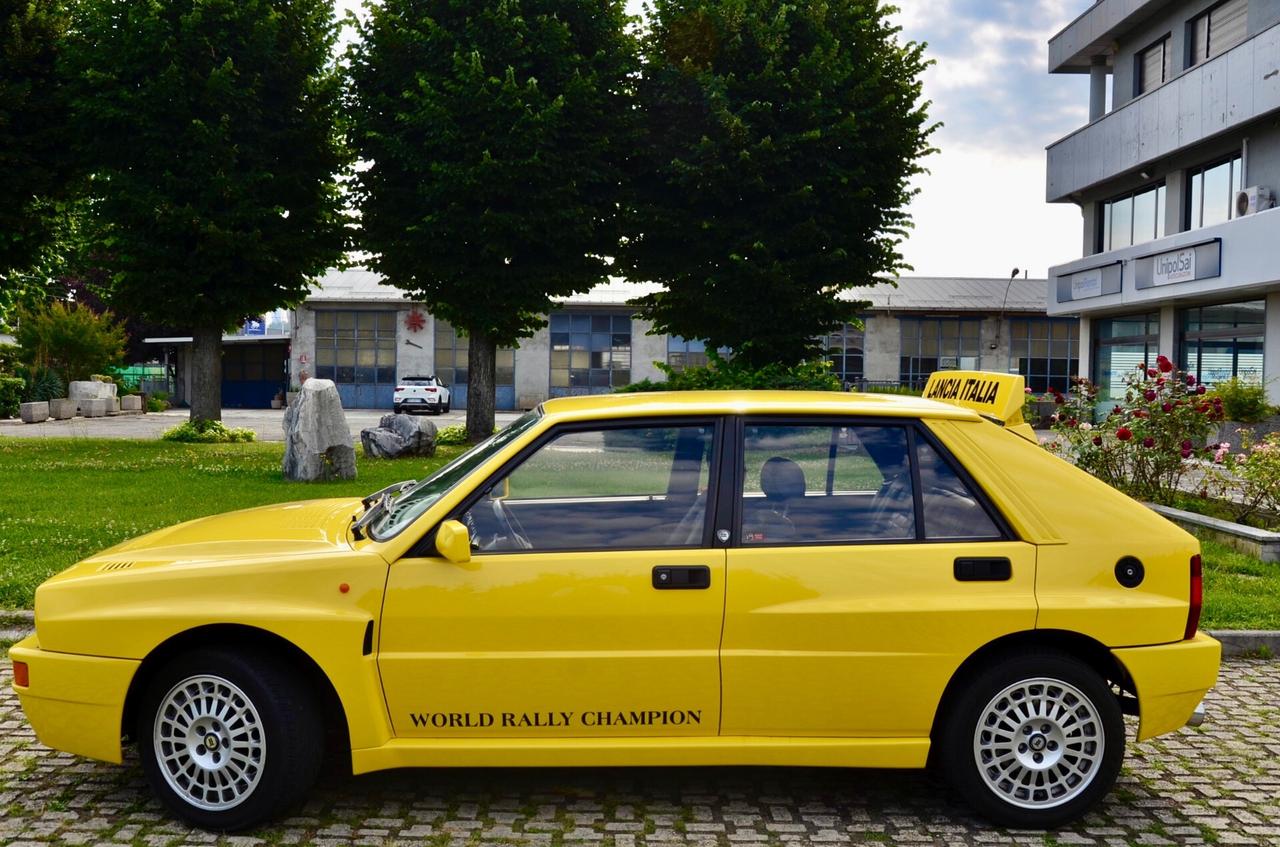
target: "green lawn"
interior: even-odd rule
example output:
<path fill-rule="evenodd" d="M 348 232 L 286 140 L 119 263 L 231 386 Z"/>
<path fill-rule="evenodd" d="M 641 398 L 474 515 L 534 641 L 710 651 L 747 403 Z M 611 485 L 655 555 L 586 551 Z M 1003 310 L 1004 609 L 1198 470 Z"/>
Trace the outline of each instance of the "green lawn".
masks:
<path fill-rule="evenodd" d="M 443 447 L 433 459 L 392 461 L 359 458 L 359 477 L 355 482 L 287 483 L 279 476 L 283 444 L 190 445 L 156 441 L 57 439 L 0 440 L 0 608 L 31 608 L 34 589 L 44 579 L 82 558 L 127 538 L 191 518 L 263 504 L 319 497 L 363 495 L 400 479 L 423 477 L 461 452 L 462 447 Z M 1202 626 L 1208 629 L 1280 629 L 1280 564 L 1265 564 L 1214 542 L 1203 542 L 1205 573 L 1205 605 Z M 596 479 L 608 479 L 599 473 L 599 455 L 583 454 L 584 463 L 594 462 Z"/>
<path fill-rule="evenodd" d="M 199 445 L 152 441 L 64 439 L 0 439 L 0 608 L 31 608 L 35 588 L 41 581 L 84 557 L 130 537 L 196 517 L 265 504 L 323 497 L 362 496 L 403 478 L 421 478 L 462 452 L 462 447 L 441 447 L 433 459 L 383 460 L 358 458 L 358 480 L 318 483 L 285 482 L 281 475 L 282 443 Z"/>

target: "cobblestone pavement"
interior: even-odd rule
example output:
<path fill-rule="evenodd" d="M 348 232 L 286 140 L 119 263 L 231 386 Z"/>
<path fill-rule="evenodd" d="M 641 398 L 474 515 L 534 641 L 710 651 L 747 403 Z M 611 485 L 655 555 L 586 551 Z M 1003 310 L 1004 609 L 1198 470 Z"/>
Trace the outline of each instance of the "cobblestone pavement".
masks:
<path fill-rule="evenodd" d="M 1241 659 L 1225 664 L 1218 688 L 1209 696 L 1207 725 L 1130 747 L 1125 772 L 1104 806 L 1074 827 L 1053 834 L 994 830 L 972 817 L 947 790 L 923 772 L 766 768 L 459 770 L 400 771 L 359 777 L 325 776 L 299 814 L 265 831 L 221 839 L 168 820 L 148 794 L 135 759 L 120 768 L 54 752 L 37 745 L 10 689 L 11 671 L 6 661 L 0 669 L 0 844 L 262 844 L 374 845 L 423 844 L 438 847 L 529 845 L 536 847 L 624 847 L 879 843 L 919 845 L 1104 845 L 1221 844 L 1280 845 L 1280 663 Z"/>

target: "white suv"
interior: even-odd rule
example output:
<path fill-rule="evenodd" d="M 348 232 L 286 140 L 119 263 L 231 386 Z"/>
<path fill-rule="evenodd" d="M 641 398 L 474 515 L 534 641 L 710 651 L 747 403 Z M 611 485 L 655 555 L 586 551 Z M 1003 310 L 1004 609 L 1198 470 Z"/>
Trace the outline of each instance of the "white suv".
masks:
<path fill-rule="evenodd" d="M 450 411 L 450 391 L 440 380 L 433 376 L 412 376 L 401 379 L 395 389 L 393 396 L 393 411 L 397 413 L 417 411 L 425 411 L 432 414 L 437 414 Z"/>

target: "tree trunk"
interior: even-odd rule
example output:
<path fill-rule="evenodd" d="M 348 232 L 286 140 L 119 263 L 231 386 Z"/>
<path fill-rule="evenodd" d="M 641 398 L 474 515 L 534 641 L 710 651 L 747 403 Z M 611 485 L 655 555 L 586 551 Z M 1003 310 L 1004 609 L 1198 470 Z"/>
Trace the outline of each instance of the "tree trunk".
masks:
<path fill-rule="evenodd" d="M 477 331 L 468 331 L 468 378 L 466 424 L 468 441 L 475 443 L 488 438 L 494 432 L 495 420 L 496 344 L 489 334 Z"/>
<path fill-rule="evenodd" d="M 190 420 L 221 420 L 222 344 L 222 327 L 201 327 L 193 330 L 192 358 L 189 402 L 190 402 Z"/>

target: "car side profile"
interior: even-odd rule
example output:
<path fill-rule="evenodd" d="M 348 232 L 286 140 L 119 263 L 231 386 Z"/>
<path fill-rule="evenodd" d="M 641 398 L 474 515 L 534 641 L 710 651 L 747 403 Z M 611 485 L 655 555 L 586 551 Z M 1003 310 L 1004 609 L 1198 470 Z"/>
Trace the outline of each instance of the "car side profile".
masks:
<path fill-rule="evenodd" d="M 1001 825 L 1050 829 L 1080 817 L 1109 792 L 1124 759 L 1127 714 L 1137 716 L 1137 742 L 1196 723 L 1219 666 L 1220 645 L 1199 631 L 1200 561 L 1197 541 L 1151 511 L 1040 448 L 1021 419 L 1022 379 L 1001 373 L 935 374 L 923 398 L 814 392 L 698 392 L 565 398 L 548 401 L 423 481 L 397 484 L 360 500 L 312 500 L 207 517 L 133 539 L 78 563 L 37 589 L 35 634 L 12 648 L 16 691 L 40 741 L 51 747 L 119 764 L 125 742 L 136 742 L 150 785 L 172 812 L 208 830 L 241 830 L 279 815 L 306 795 L 328 735 L 356 774 L 399 767 L 738 765 L 939 768 L 974 809 Z"/>
<path fill-rule="evenodd" d="M 408 376 L 399 380 L 393 392 L 393 412 L 397 414 L 408 412 L 422 411 L 432 415 L 450 412 L 450 389 L 435 376 Z"/>

